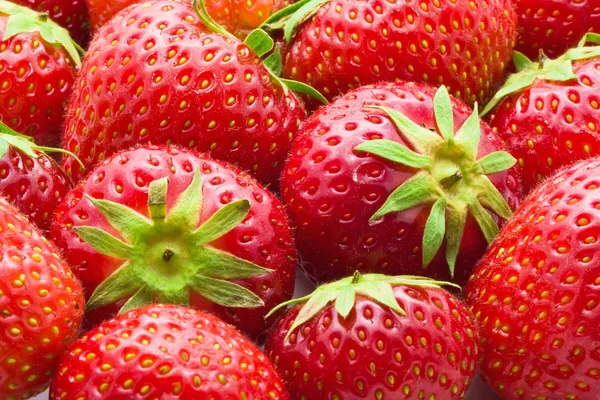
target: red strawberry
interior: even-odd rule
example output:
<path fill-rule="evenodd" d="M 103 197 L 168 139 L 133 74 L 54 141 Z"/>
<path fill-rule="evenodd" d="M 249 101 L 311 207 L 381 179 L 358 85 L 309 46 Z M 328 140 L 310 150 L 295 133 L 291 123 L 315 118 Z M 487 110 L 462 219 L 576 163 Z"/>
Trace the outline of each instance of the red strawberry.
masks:
<path fill-rule="evenodd" d="M 361 275 L 357 273 L 352 277 L 319 287 L 312 295 L 291 301 L 303 303 L 291 310 L 278 322 L 267 341 L 266 352 L 280 372 L 293 399 L 442 399 L 447 400 L 463 398 L 474 377 L 479 356 L 478 339 L 474 319 L 465 305 L 440 288 L 438 282 L 418 277 L 389 277 L 382 275 Z"/>
<path fill-rule="evenodd" d="M 75 78 L 75 65 L 79 64 L 78 46 L 69 36 L 66 30 L 48 19 L 45 15 L 37 13 L 26 7 L 18 6 L 3 0 L 0 3 L 0 36 L 3 40 L 0 44 L 0 119 L 12 128 L 35 139 L 39 145 L 57 145 L 60 141 L 64 110 Z"/>
<path fill-rule="evenodd" d="M 26 399 L 43 390 L 52 376 L 62 354 L 77 336 L 83 313 L 84 301 L 81 286 L 73 277 L 67 265 L 57 253 L 57 249 L 43 237 L 16 209 L 0 197 L 0 238 L 1 246 L 0 269 L 0 377 L 0 398 L 5 399 Z"/>
<path fill-rule="evenodd" d="M 141 309 L 137 309 L 106 322 L 77 341 L 61 362 L 59 372 L 53 380 L 50 396 L 51 400 L 90 399 L 166 399 L 170 398 L 191 399 L 263 399 L 288 400 L 283 383 L 268 358 L 251 342 L 235 329 L 213 316 L 178 306 L 152 305 Z"/>
<path fill-rule="evenodd" d="M 215 161 L 190 150 L 149 146 L 117 154 L 101 164 L 67 196 L 57 210 L 51 236 L 63 250 L 74 272 L 81 279 L 90 299 L 86 307 L 93 312 L 87 314 L 89 325 L 114 315 L 121 307 L 127 309 L 156 301 L 188 305 L 214 313 L 254 337 L 269 328 L 263 317 L 273 306 L 292 297 L 297 260 L 291 232 L 284 210 L 276 198 L 249 176 L 223 163 Z M 163 207 L 159 211 L 153 203 L 160 201 Z M 167 198 L 162 197 L 167 189 L 165 178 L 169 181 Z"/>
<path fill-rule="evenodd" d="M 483 373 L 486 380 L 504 398 L 522 400 L 556 399 L 587 400 L 596 399 L 600 390 L 600 268 L 598 233 L 600 229 L 600 158 L 580 162 L 559 172 L 531 193 L 504 228 L 477 267 L 466 290 L 466 298 L 481 326 L 483 353 Z"/>
<path fill-rule="evenodd" d="M 61 0 L 12 0 L 13 3 L 26 6 L 41 13 L 45 12 L 54 21 L 67 29 L 74 40 L 82 46 L 86 46 L 89 40 L 90 33 L 88 9 L 85 0 L 71 0 L 67 1 Z"/>
<path fill-rule="evenodd" d="M 282 197 L 293 223 L 297 227 L 296 236 L 304 267 L 312 277 L 324 281 L 347 276 L 355 271 L 418 275 L 424 274 L 443 280 L 451 279 L 455 264 L 458 268 L 454 277 L 457 282 L 465 282 L 472 268 L 498 230 L 496 223 L 502 218 L 508 218 L 519 200 L 520 190 L 518 175 L 514 170 L 504 171 L 515 163 L 508 154 L 501 152 L 502 147 L 487 126 L 479 123 L 478 116 L 460 102 L 449 97 L 443 86 L 437 93 L 434 88 L 419 84 L 399 82 L 366 86 L 351 92 L 312 115 L 303 126 L 283 173 L 281 183 Z"/>
<path fill-rule="evenodd" d="M 595 31 L 600 33 L 600 3 L 596 0 L 554 0 L 550 1 L 538 0 L 515 0 L 516 9 L 518 17 L 518 36 L 516 49 L 532 58 L 537 58 L 541 49 L 548 57 L 557 57 L 570 48 L 576 46 L 578 42 L 585 33 Z"/>
<path fill-rule="evenodd" d="M 522 169 L 524 189 L 526 193 L 563 166 L 580 159 L 600 154 L 600 136 L 598 132 L 600 128 L 600 99 L 597 95 L 600 85 L 600 46 L 594 47 L 581 47 L 569 51 L 555 60 L 544 59 L 538 62 L 533 62 L 517 52 L 515 61 L 519 72 L 510 76 L 505 85 L 487 106 L 483 114 L 493 111 L 489 117 L 491 127 L 504 140 L 509 151 L 518 161 Z M 600 45 L 600 35 L 590 34 L 581 42 L 594 41 Z"/>
<path fill-rule="evenodd" d="M 65 126 L 64 146 L 75 153 L 88 168 L 119 150 L 137 143 L 174 143 L 208 152 L 211 156 L 238 164 L 242 169 L 249 170 L 262 182 L 275 184 L 300 122 L 306 116 L 303 108 L 295 96 L 273 79 L 254 53 L 237 39 L 223 33 L 208 33 L 190 5 L 162 0 L 138 5 L 125 10 L 103 27 L 91 44 L 72 97 Z M 76 180 L 82 177 L 78 167 L 74 167 L 72 157 L 64 160 L 64 170 Z"/>
<path fill-rule="evenodd" d="M 491 97 L 497 84 L 502 78 L 516 39 L 516 16 L 510 0 L 482 0 L 477 2 L 466 0 L 427 2 L 369 0 L 354 2 L 343 0 L 305 0 L 289 7 L 297 7 L 304 4 L 297 13 L 283 19 L 274 18 L 268 21 L 267 28 L 284 26 L 286 40 L 291 44 L 284 58 L 283 76 L 307 83 L 331 99 L 361 85 L 401 79 L 434 84 L 445 84 L 453 95 L 471 105 L 476 101 L 485 102 Z"/>

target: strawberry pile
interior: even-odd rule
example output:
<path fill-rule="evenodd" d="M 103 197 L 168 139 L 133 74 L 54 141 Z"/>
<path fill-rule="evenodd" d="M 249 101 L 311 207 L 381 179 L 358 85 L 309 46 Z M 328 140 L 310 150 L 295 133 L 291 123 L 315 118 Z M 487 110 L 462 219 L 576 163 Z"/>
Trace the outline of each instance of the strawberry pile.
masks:
<path fill-rule="evenodd" d="M 600 6 L 596 1 L 472 0 L 146 0 L 0 0 L 0 375 L 0 400 L 119 400 L 123 399 L 292 400 L 424 399 L 429 400 L 599 400 L 600 384 Z"/>

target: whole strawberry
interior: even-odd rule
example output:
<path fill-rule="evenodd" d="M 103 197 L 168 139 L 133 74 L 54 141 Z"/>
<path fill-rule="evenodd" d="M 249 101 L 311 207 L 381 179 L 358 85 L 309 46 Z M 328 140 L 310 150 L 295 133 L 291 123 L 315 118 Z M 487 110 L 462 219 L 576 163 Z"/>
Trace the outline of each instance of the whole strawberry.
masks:
<path fill-rule="evenodd" d="M 376 274 L 363 276 L 357 273 L 351 277 L 319 287 L 312 295 L 291 301 L 301 304 L 291 309 L 277 324 L 267 340 L 266 351 L 285 381 L 292 399 L 356 399 L 360 398 L 379 399 L 462 399 L 474 378 L 479 355 L 477 330 L 472 317 L 466 306 L 440 287 L 438 282 L 423 278 L 406 276 L 390 277 Z"/>
<path fill-rule="evenodd" d="M 497 223 L 509 217 L 519 201 L 520 193 L 518 174 L 510 168 L 516 161 L 506 153 L 487 125 L 481 124 L 477 114 L 455 99 L 451 99 L 443 86 L 437 91 L 427 85 L 399 82 L 366 86 L 355 90 L 316 112 L 306 121 L 287 161 L 281 181 L 282 197 L 296 230 L 296 237 L 304 268 L 314 279 L 325 281 L 351 275 L 353 271 L 419 275 L 424 274 L 442 280 L 454 279 L 459 283 L 466 282 L 472 268 L 498 230 Z"/>
<path fill-rule="evenodd" d="M 562 56 L 554 60 L 543 58 L 537 62 L 533 62 L 519 53 L 515 53 L 515 60 L 518 72 L 510 76 L 505 85 L 487 106 L 483 113 L 492 112 L 489 116 L 490 126 L 506 144 L 508 151 L 517 159 L 522 171 L 524 188 L 526 193 L 536 186 L 546 177 L 552 174 L 563 166 L 580 159 L 600 154 L 600 136 L 598 132 L 600 128 L 600 100 L 596 95 L 600 87 L 600 46 L 584 47 L 585 42 L 594 42 L 600 45 L 600 35 L 588 34 L 581 42 L 578 48 L 569 50 Z"/>
<path fill-rule="evenodd" d="M 213 316 L 179 306 L 151 305 L 144 308 L 133 310 L 114 319 L 107 321 L 78 340 L 61 362 L 59 370 L 52 383 L 50 396 L 52 400 L 101 399 L 238 399 L 259 400 L 263 399 L 288 400 L 283 383 L 269 360 L 254 344 L 235 329 Z"/>
<path fill-rule="evenodd" d="M 0 120 L 19 132 L 33 137 L 39 145 L 59 145 L 63 121 L 63 115 L 75 78 L 75 68 L 80 62 L 78 45 L 70 38 L 66 30 L 50 20 L 45 14 L 40 14 L 29 9 L 6 1 L 0 0 L 0 67 Z"/>
<path fill-rule="evenodd" d="M 555 0 L 551 1 L 537 0 L 515 0 L 515 4 L 518 18 L 518 36 L 516 49 L 531 58 L 537 58 L 541 49 L 548 57 L 558 57 L 570 48 L 576 46 L 578 42 L 585 33 L 595 31 L 600 33 L 600 3 L 596 0 Z"/>
<path fill-rule="evenodd" d="M 147 146 L 119 153 L 96 167 L 65 199 L 56 211 L 51 236 L 63 251 L 76 276 L 81 280 L 89 297 L 86 316 L 88 325 L 94 325 L 118 312 L 156 302 L 188 305 L 214 313 L 254 337 L 266 330 L 275 319 L 264 320 L 266 313 L 277 304 L 292 297 L 297 259 L 291 231 L 283 208 L 277 199 L 248 175 L 226 164 L 212 160 L 191 150 L 179 150 L 173 147 Z"/>
<path fill-rule="evenodd" d="M 599 189 L 600 159 L 594 158 L 580 162 L 560 171 L 531 193 L 504 228 L 478 265 L 466 290 L 467 301 L 481 327 L 483 354 L 482 372 L 486 381 L 504 398 L 524 400 L 555 399 L 588 400 L 597 398 L 600 386 L 600 269 L 598 233 L 600 229 L 600 198 Z"/>
<path fill-rule="evenodd" d="M 25 6 L 41 13 L 48 13 L 48 16 L 54 21 L 68 30 L 71 37 L 82 46 L 86 46 L 89 40 L 90 33 L 88 9 L 85 0 L 71 0 L 67 1 L 61 0 L 12 0 L 13 3 Z"/>
<path fill-rule="evenodd" d="M 450 92 L 470 105 L 477 101 L 484 102 L 491 98 L 498 83 L 502 78 L 516 40 L 516 15 L 510 0 L 486 0 L 474 1 L 464 0 L 427 2 L 366 0 L 357 2 L 342 0 L 310 0 L 289 6 L 297 11 L 290 16 L 283 11 L 266 21 L 265 29 L 277 29 L 283 26 L 285 38 L 290 45 L 284 56 L 283 76 L 307 83 L 331 99 L 361 85 L 400 79 L 447 86 Z"/>
<path fill-rule="evenodd" d="M 121 149 L 138 143 L 173 144 L 199 149 L 216 158 L 235 163 L 265 183 L 276 184 L 285 157 L 305 112 L 295 95 L 272 76 L 249 47 L 223 31 L 210 33 L 189 4 L 160 0 L 127 8 L 104 26 L 92 42 L 83 64 L 67 114 L 63 146 L 76 154 L 88 169 Z M 62 163 L 65 170 L 75 181 L 81 178 L 82 172 L 70 156 Z"/>
<path fill-rule="evenodd" d="M 16 209 L 0 197 L 0 313 L 2 317 L 0 321 L 0 398 L 5 399 L 26 399 L 43 390 L 51 378 L 62 354 L 77 337 L 83 313 L 84 301 L 81 286 L 73 277 L 68 266 L 58 254 L 57 249 L 42 236 Z"/>

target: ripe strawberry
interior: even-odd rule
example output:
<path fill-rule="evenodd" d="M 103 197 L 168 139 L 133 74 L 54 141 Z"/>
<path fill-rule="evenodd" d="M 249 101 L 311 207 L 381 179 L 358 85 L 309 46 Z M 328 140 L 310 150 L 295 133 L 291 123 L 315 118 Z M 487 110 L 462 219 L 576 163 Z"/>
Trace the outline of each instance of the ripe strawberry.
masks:
<path fill-rule="evenodd" d="M 306 114 L 296 97 L 273 79 L 254 53 L 237 39 L 223 33 L 209 33 L 190 6 L 182 3 L 160 0 L 126 9 L 104 26 L 92 42 L 83 64 L 69 108 L 65 125 L 64 146 L 75 153 L 88 168 L 119 150 L 137 143 L 172 143 L 199 149 L 216 158 L 236 163 L 243 169 L 249 170 L 262 182 L 275 184 L 300 122 Z M 70 157 L 64 160 L 64 169 L 75 181 L 81 177 L 81 172 Z"/>
<path fill-rule="evenodd" d="M 254 337 L 264 331 L 273 320 L 265 322 L 264 317 L 270 308 L 292 297 L 297 259 L 291 231 L 284 210 L 276 198 L 249 176 L 223 163 L 212 160 L 191 150 L 148 146 L 117 154 L 101 164 L 67 196 L 57 210 L 51 234 L 86 289 L 89 300 L 86 308 L 93 312 L 86 314 L 89 326 L 112 316 L 121 308 L 126 309 L 158 301 L 192 306 L 212 312 Z M 164 178 L 168 178 L 168 197 L 163 199 L 167 188 Z M 162 209 L 157 210 L 156 202 L 162 203 Z"/>
<path fill-rule="evenodd" d="M 82 46 L 86 46 L 89 40 L 90 33 L 88 9 L 85 0 L 71 0 L 67 1 L 61 0 L 12 0 L 13 3 L 25 6 L 41 13 L 48 13 L 48 16 L 54 21 L 68 30 L 73 39 Z"/>
<path fill-rule="evenodd" d="M 466 306 L 440 287 L 438 282 L 418 277 L 389 277 L 382 275 L 356 275 L 320 287 L 311 295 L 290 302 L 302 304 L 293 308 L 279 321 L 267 340 L 266 351 L 285 381 L 292 399 L 356 399 L 360 398 L 379 399 L 462 399 L 474 377 L 479 355 L 477 330 L 473 318 Z"/>
<path fill-rule="evenodd" d="M 62 354 L 77 336 L 83 313 L 84 301 L 81 286 L 73 277 L 67 265 L 57 253 L 57 249 L 42 236 L 16 209 L 0 197 L 0 238 L 1 246 L 0 269 L 0 357 L 0 398 L 5 399 L 25 399 L 43 390 L 52 376 Z"/>
<path fill-rule="evenodd" d="M 596 0 L 555 0 L 551 1 L 537 0 L 515 0 L 515 4 L 518 18 L 518 36 L 516 49 L 531 58 L 537 58 L 541 49 L 548 57 L 558 57 L 570 48 L 576 46 L 578 42 L 585 33 L 595 30 L 600 34 L 600 3 Z"/>
<path fill-rule="evenodd" d="M 12 128 L 35 139 L 39 145 L 55 145 L 59 144 L 65 107 L 75 79 L 75 66 L 80 63 L 77 44 L 70 38 L 66 30 L 48 19 L 45 15 L 37 13 L 26 7 L 0 0 L 0 37 L 4 37 L 0 44 L 0 119 Z"/>
<path fill-rule="evenodd" d="M 450 99 L 443 85 L 439 90 L 420 84 L 400 82 L 367 86 L 354 90 L 313 114 L 304 124 L 285 167 L 281 182 L 282 198 L 293 223 L 297 228 L 296 237 L 304 268 L 312 278 L 325 281 L 347 276 L 355 271 L 418 275 L 425 274 L 441 280 L 451 279 L 456 264 L 455 282 L 466 282 L 474 265 L 498 230 L 496 223 L 509 217 L 519 201 L 520 189 L 518 174 L 510 168 L 516 160 L 501 151 L 501 145 L 486 125 L 479 122 L 478 116 L 456 99 Z"/>
<path fill-rule="evenodd" d="M 141 309 L 137 309 L 106 322 L 77 341 L 61 362 L 59 371 L 52 383 L 50 399 L 166 399 L 171 398 L 190 399 L 260 399 L 287 400 L 288 396 L 281 379 L 268 359 L 254 344 L 232 327 L 213 316 L 178 306 L 152 305 Z"/>
<path fill-rule="evenodd" d="M 415 2 L 392 0 L 388 1 L 370 0 L 351 2 L 343 0 L 305 0 L 302 7 L 290 17 L 284 11 L 267 21 L 266 30 L 284 26 L 285 37 L 290 45 L 284 57 L 283 76 L 307 83 L 331 99 L 361 85 L 401 79 L 438 85 L 445 84 L 453 95 L 471 105 L 476 101 L 485 102 L 491 97 L 497 84 L 502 78 L 516 39 L 516 16 L 510 0 L 488 0 L 476 1 L 463 0 L 436 2 Z M 289 6 L 297 8 L 300 4 Z"/>
<path fill-rule="evenodd" d="M 600 265 L 599 257 L 600 207 L 599 186 L 600 158 L 582 161 L 562 170 L 532 192 L 507 224 L 478 265 L 466 290 L 466 298 L 481 326 L 483 362 L 482 371 L 486 380 L 505 399 L 558 399 L 587 400 L 597 398 L 600 387 Z"/>
<path fill-rule="evenodd" d="M 598 114 L 600 103 L 597 93 L 600 87 L 600 46 L 592 47 L 582 47 L 586 41 L 594 41 L 600 45 L 600 35 L 588 34 L 581 42 L 580 47 L 571 50 L 555 60 L 543 59 L 538 62 L 533 62 L 516 52 L 516 64 L 519 72 L 510 76 L 505 85 L 487 106 L 483 114 L 490 112 L 490 127 L 504 140 L 509 151 L 518 161 L 522 169 L 524 190 L 528 192 L 546 177 L 573 161 L 599 154 L 600 136 L 597 132 L 600 128 L 600 118 Z"/>

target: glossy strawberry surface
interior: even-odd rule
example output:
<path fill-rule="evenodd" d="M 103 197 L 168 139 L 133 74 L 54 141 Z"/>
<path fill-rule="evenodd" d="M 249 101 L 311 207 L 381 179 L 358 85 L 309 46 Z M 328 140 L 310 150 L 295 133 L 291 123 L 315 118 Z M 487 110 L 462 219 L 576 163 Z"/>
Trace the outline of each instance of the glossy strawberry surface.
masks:
<path fill-rule="evenodd" d="M 595 398 L 600 388 L 600 262 L 598 258 L 600 205 L 600 159 L 596 158 L 577 163 L 558 172 L 530 194 L 479 263 L 466 290 L 466 299 L 481 327 L 483 354 L 482 370 L 485 380 L 503 397 L 509 399 L 564 399 L 585 400 Z"/>
<path fill-rule="evenodd" d="M 72 346 L 69 352 L 62 360 L 59 371 L 53 381 L 50 395 L 51 399 L 73 399 L 84 398 L 101 400 L 174 398 L 191 399 L 240 399 L 257 400 L 267 398 L 275 400 L 288 400 L 283 383 L 269 360 L 257 347 L 234 328 L 213 316 L 182 307 L 161 305 L 153 305 L 131 311 L 105 323 L 85 335 Z"/>

